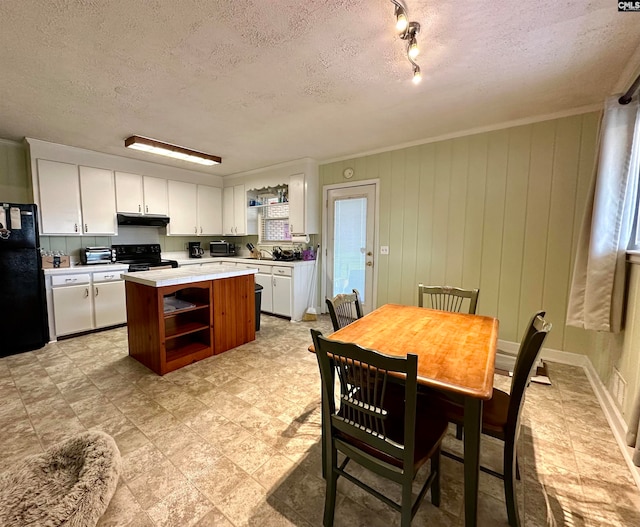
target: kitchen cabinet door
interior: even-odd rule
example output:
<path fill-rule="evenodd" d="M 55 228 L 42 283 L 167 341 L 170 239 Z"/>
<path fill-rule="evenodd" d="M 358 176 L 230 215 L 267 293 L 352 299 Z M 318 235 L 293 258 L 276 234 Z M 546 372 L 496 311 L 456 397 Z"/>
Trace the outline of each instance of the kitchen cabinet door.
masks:
<path fill-rule="evenodd" d="M 199 230 L 198 235 L 206 236 L 222 234 L 222 189 L 203 185 L 197 185 L 197 210 Z"/>
<path fill-rule="evenodd" d="M 246 226 L 246 221 L 247 203 L 244 184 L 234 185 L 233 207 L 234 211 L 235 235 L 247 235 Z"/>
<path fill-rule="evenodd" d="M 168 180 L 169 212 L 170 222 L 167 228 L 168 235 L 196 235 L 198 231 L 197 226 L 197 193 L 196 184 Z"/>
<path fill-rule="evenodd" d="M 37 162 L 39 193 L 40 225 L 42 234 L 53 234 L 76 235 L 82 234 L 81 219 L 80 191 L 78 169 L 76 165 L 38 159 Z"/>
<path fill-rule="evenodd" d="M 259 273 L 255 275 L 255 282 L 263 287 L 261 294 L 261 311 L 269 313 L 273 313 L 273 293 L 272 274 L 267 274 Z"/>
<path fill-rule="evenodd" d="M 111 170 L 79 166 L 83 228 L 83 233 L 88 234 L 99 234 L 112 235 L 117 233 L 116 212 L 116 204 L 114 174 Z"/>
<path fill-rule="evenodd" d="M 168 184 L 167 180 L 155 177 L 143 176 L 144 202 L 144 214 L 164 215 L 168 215 Z"/>
<path fill-rule="evenodd" d="M 293 234 L 317 234 L 319 231 L 320 220 L 319 199 L 319 180 L 316 174 L 296 174 L 289 177 L 288 195 L 289 203 L 289 220 L 290 232 Z"/>
<path fill-rule="evenodd" d="M 228 235 L 234 235 L 235 222 L 234 203 L 234 187 L 225 187 L 223 190 L 223 234 Z"/>
<path fill-rule="evenodd" d="M 52 292 L 53 296 L 55 330 L 56 336 L 71 334 L 93 329 L 92 300 L 90 293 L 90 284 L 54 288 Z"/>
<path fill-rule="evenodd" d="M 143 181 L 141 175 L 122 172 L 115 172 L 116 192 L 116 208 L 118 213 L 143 214 Z"/>
<path fill-rule="evenodd" d="M 95 327 L 98 328 L 121 324 L 126 322 L 126 304 L 125 285 L 123 280 L 110 282 L 94 283 L 93 288 L 94 313 L 95 319 Z"/>
<path fill-rule="evenodd" d="M 279 315 L 291 317 L 292 312 L 291 307 L 291 277 L 287 276 L 273 276 L 273 300 L 273 313 Z"/>

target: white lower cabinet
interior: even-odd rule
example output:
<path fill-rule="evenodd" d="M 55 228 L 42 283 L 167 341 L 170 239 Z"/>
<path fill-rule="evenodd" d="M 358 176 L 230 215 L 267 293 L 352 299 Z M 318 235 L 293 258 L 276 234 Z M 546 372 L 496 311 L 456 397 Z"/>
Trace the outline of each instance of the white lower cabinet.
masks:
<path fill-rule="evenodd" d="M 291 299 L 292 285 L 292 280 L 290 276 L 282 276 L 276 275 L 276 270 L 274 267 L 273 286 L 273 313 L 279 315 L 291 317 L 292 315 L 292 303 Z"/>
<path fill-rule="evenodd" d="M 124 281 L 119 278 L 119 273 L 99 273 L 95 273 L 93 279 L 93 295 L 95 328 L 106 327 L 121 324 L 126 322 L 126 297 Z"/>
<path fill-rule="evenodd" d="M 61 336 L 93 329 L 93 309 L 90 278 L 90 274 L 80 275 L 62 275 L 54 276 L 52 280 L 53 290 L 54 316 L 56 335 Z"/>
<path fill-rule="evenodd" d="M 51 334 L 57 337 L 126 323 L 126 298 L 124 282 L 121 278 L 120 272 L 107 272 L 93 273 L 93 278 L 90 273 L 82 274 L 56 275 L 51 278 L 53 309 L 54 332 Z"/>
<path fill-rule="evenodd" d="M 255 283 L 262 286 L 261 297 L 261 312 L 292 318 L 291 321 L 301 321 L 307 308 L 310 295 L 310 290 L 313 273 L 313 262 L 300 261 L 286 265 L 276 262 L 271 263 L 267 260 L 256 260 L 241 258 L 223 258 L 213 262 L 203 259 L 202 265 L 215 265 L 234 266 L 245 269 L 257 269 L 258 273 L 254 275 Z M 189 261 L 180 263 L 181 267 L 185 265 L 196 265 L 196 262 Z"/>
<path fill-rule="evenodd" d="M 261 294 L 261 310 L 268 313 L 272 313 L 273 309 L 272 276 L 270 272 L 267 274 L 260 272 L 255 275 L 255 282 L 263 287 Z"/>

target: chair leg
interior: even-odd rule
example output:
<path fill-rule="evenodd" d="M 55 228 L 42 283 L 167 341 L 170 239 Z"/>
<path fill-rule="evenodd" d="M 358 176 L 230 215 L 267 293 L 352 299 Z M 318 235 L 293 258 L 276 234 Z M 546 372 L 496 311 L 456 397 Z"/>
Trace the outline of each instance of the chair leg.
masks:
<path fill-rule="evenodd" d="M 456 427 L 456 439 L 461 440 L 463 439 L 463 425 L 461 424 L 457 424 Z"/>
<path fill-rule="evenodd" d="M 513 439 L 509 439 L 505 441 L 503 458 L 504 470 L 504 481 L 505 499 L 507 508 L 508 522 L 511 527 L 520 527 L 520 523 L 518 511 L 517 499 L 515 491 L 515 477 L 517 470 L 517 465 L 515 447 Z"/>
<path fill-rule="evenodd" d="M 441 450 L 442 449 L 438 448 L 431 458 L 431 473 L 435 475 L 431 486 L 431 501 L 434 506 L 439 507 L 440 505 L 441 490 L 440 483 L 440 464 Z"/>
<path fill-rule="evenodd" d="M 323 524 L 324 527 L 332 527 L 334 520 L 337 486 L 338 474 L 335 469 L 337 465 L 337 453 L 335 449 L 332 449 L 332 451 L 327 453 L 330 460 L 330 466 L 327 466 L 326 479 L 326 489 L 324 513 Z"/>
<path fill-rule="evenodd" d="M 406 481 L 406 479 L 402 486 L 401 511 L 401 527 L 411 527 L 412 513 L 412 480 Z"/>

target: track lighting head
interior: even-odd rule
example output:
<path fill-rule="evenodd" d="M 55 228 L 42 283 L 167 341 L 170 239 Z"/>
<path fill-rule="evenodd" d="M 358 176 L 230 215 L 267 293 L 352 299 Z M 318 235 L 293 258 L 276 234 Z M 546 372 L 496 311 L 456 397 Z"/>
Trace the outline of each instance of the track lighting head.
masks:
<path fill-rule="evenodd" d="M 396 26 L 396 30 L 400 33 L 404 33 L 406 30 L 408 26 L 408 22 L 406 14 L 407 13 L 401 12 L 396 15 L 397 19 Z M 398 12 L 398 8 L 396 8 L 396 12 Z"/>
<path fill-rule="evenodd" d="M 419 66 L 414 64 L 413 69 L 413 76 L 412 81 L 414 84 L 418 84 L 421 82 L 422 78 L 421 71 Z"/>
<path fill-rule="evenodd" d="M 417 41 L 416 36 L 420 31 L 420 23 L 413 21 L 409 22 L 407 10 L 404 0 L 389 0 L 394 4 L 395 8 L 394 13 L 396 17 L 396 28 L 401 39 L 407 41 L 407 56 L 413 67 L 414 74 L 413 81 L 416 85 L 421 79 L 421 74 L 419 66 L 414 62 L 420 52 Z"/>

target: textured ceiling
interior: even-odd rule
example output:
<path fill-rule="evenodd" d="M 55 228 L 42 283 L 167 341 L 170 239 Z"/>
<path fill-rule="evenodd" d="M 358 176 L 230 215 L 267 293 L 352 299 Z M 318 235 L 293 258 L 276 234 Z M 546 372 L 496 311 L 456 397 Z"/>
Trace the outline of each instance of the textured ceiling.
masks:
<path fill-rule="evenodd" d="M 223 176 L 305 157 L 326 160 L 490 125 L 601 103 L 613 91 L 640 45 L 640 13 L 619 13 L 614 0 L 513 1 L 477 0 L 471 2 L 408 0 L 410 19 L 420 22 L 422 84 L 411 84 L 411 68 L 394 27 L 393 6 L 389 0 L 143 0 L 0 0 L 0 137 L 19 140 L 25 136 L 140 159 L 158 161 L 157 156 L 124 149 L 123 140 L 131 134 L 143 135 L 222 156 L 223 164 L 209 169 L 177 161 L 174 165 Z"/>

